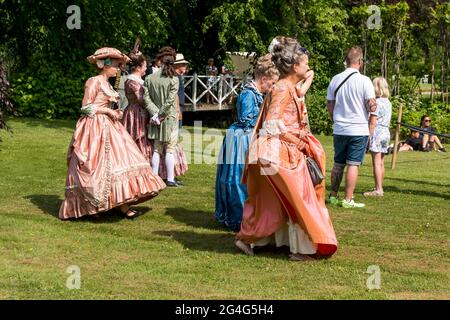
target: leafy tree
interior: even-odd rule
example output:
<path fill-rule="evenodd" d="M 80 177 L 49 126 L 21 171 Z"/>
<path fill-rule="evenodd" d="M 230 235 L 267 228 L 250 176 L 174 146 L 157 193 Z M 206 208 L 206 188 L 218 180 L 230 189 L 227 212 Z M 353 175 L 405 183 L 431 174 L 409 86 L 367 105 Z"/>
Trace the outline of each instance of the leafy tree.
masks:
<path fill-rule="evenodd" d="M 4 61 L 0 60 L 0 129 L 6 130 L 10 131 L 9 127 L 7 126 L 5 117 L 7 113 L 17 114 L 17 113 L 13 106 L 9 98 L 9 83 L 6 76 L 6 69 Z M 2 141 L 0 137 L 0 142 Z"/>

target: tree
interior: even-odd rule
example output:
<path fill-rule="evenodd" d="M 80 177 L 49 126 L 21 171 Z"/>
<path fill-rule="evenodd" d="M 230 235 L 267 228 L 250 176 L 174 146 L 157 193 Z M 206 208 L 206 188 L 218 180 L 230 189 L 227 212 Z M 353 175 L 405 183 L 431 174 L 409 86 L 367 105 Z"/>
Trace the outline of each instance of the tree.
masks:
<path fill-rule="evenodd" d="M 440 39 L 440 43 L 443 49 L 441 69 L 441 98 L 443 104 L 448 105 L 449 83 L 449 76 L 448 72 L 449 66 L 449 49 L 450 27 L 450 4 L 449 2 L 438 5 L 436 8 L 436 14 L 437 22 L 439 29 Z"/>
<path fill-rule="evenodd" d="M 16 112 L 8 96 L 9 83 L 6 76 L 6 70 L 5 65 L 3 60 L 0 60 L 0 129 L 6 130 L 10 130 L 6 123 L 6 118 L 5 120 L 6 113 L 10 112 L 15 114 Z M 1 137 L 0 140 L 1 143 Z"/>

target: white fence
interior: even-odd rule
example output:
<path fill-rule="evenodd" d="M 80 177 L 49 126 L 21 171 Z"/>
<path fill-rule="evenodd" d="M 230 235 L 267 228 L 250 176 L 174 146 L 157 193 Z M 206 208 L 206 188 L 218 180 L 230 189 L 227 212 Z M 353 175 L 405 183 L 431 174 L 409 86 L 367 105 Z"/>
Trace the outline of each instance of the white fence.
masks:
<path fill-rule="evenodd" d="M 191 111 L 222 110 L 228 110 L 232 108 L 232 106 L 230 102 L 233 97 L 237 97 L 243 85 L 248 81 L 247 77 L 242 78 L 229 75 L 211 76 L 195 74 L 191 76 L 184 76 L 185 98 L 185 104 L 184 111 Z M 207 101 L 208 97 L 210 101 Z"/>

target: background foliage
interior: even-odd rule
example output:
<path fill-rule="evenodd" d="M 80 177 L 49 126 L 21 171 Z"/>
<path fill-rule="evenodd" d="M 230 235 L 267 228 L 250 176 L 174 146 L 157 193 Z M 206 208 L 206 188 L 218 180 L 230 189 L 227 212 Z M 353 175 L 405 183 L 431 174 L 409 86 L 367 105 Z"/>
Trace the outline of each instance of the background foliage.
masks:
<path fill-rule="evenodd" d="M 97 71 L 86 62 L 86 57 L 102 46 L 112 46 L 129 53 L 137 36 L 141 38 L 144 52 L 152 58 L 162 45 L 171 45 L 184 54 L 191 62 L 191 71 L 201 73 L 207 58 L 211 56 L 222 62 L 226 51 L 254 51 L 262 55 L 273 37 L 280 34 L 296 37 L 311 53 L 311 64 L 317 76 L 307 98 L 312 129 L 318 133 L 330 134 L 331 124 L 325 111 L 325 90 L 332 76 L 342 71 L 345 49 L 352 45 L 361 45 L 365 52 L 365 74 L 372 78 L 381 74 L 387 78 L 395 95 L 393 100 L 396 107 L 400 101 L 406 101 L 405 122 L 417 123 L 421 114 L 429 112 L 440 131 L 450 132 L 450 124 L 448 119 L 449 47 L 450 4 L 446 1 L 434 0 L 386 1 L 294 0 L 207 0 L 112 0 L 107 2 L 80 0 L 75 2 L 81 9 L 81 29 L 69 30 L 65 24 L 70 14 L 65 11 L 72 1 L 0 0 L 0 57 L 7 69 L 11 85 L 10 96 L 14 104 L 23 115 L 41 118 L 73 119 L 78 117 L 84 82 Z M 380 7 L 382 28 L 369 30 L 366 22 L 372 14 L 367 8 L 373 3 Z M 425 73 L 433 83 L 425 94 L 420 89 L 419 80 Z"/>

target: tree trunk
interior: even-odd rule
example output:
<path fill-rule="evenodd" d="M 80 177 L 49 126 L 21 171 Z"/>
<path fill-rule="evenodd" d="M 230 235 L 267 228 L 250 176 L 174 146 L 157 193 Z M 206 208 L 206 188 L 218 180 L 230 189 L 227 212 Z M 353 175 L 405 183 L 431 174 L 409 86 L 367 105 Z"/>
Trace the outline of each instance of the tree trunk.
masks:
<path fill-rule="evenodd" d="M 444 79 L 445 61 L 445 52 L 442 60 L 441 67 L 441 82 L 440 86 L 441 96 L 441 101 L 444 105 L 445 100 L 444 95 Z M 445 49 L 445 38 L 443 26 L 443 23 L 441 23 L 441 31 L 442 47 L 444 51 Z"/>
<path fill-rule="evenodd" d="M 432 63 L 431 78 L 431 86 L 430 99 L 431 103 L 433 103 L 434 95 L 434 85 L 435 69 L 435 63 L 434 58 Z"/>
<path fill-rule="evenodd" d="M 396 80 L 395 85 L 395 89 L 396 95 L 400 95 L 400 63 L 401 59 L 402 41 L 401 33 L 402 31 L 403 21 L 400 25 L 398 32 L 397 30 L 396 41 L 396 49 L 395 68 Z"/>
<path fill-rule="evenodd" d="M 363 28 L 363 34 L 364 48 L 363 57 L 364 61 L 363 68 L 363 74 L 366 75 L 366 71 L 367 71 L 366 67 L 367 65 L 366 61 L 367 53 L 367 34 L 364 27 Z"/>
<path fill-rule="evenodd" d="M 445 91 L 444 88 L 444 68 L 445 70 L 444 63 L 445 65 L 444 61 L 442 61 L 441 68 L 441 84 L 440 88 L 441 94 L 441 100 L 443 104 L 445 103 L 444 92 Z"/>
<path fill-rule="evenodd" d="M 386 40 L 384 40 L 382 54 L 381 72 L 382 75 L 386 80 L 388 76 L 387 73 L 387 45 L 388 41 Z"/>
<path fill-rule="evenodd" d="M 445 94 L 445 98 L 444 100 L 446 105 L 448 105 L 449 101 L 449 96 L 448 98 L 449 90 L 448 79 L 449 59 L 449 50 L 448 35 L 449 37 L 448 29 L 444 27 L 444 47 L 445 57 L 444 62 L 445 60 L 444 76 L 443 93 Z"/>

